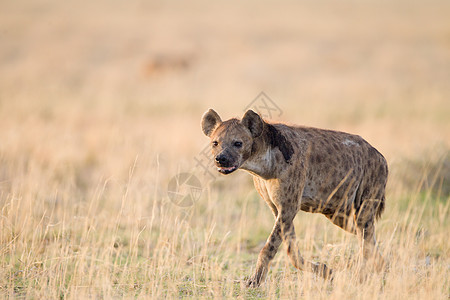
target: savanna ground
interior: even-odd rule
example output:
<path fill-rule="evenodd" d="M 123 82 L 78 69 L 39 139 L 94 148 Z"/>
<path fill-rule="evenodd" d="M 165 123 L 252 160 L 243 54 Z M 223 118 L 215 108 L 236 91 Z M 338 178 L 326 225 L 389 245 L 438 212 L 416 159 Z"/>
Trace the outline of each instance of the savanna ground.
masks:
<path fill-rule="evenodd" d="M 450 256 L 449 225 L 450 165 L 450 3 L 446 1 L 391 1 L 289 2 L 249 1 L 243 3 L 112 1 L 0 1 L 0 297 L 5 298 L 129 298 L 194 297 L 380 299 L 449 299 Z M 258 289 L 245 289 L 245 277 L 251 274 L 259 251 L 272 228 L 274 217 L 252 187 L 251 176 L 242 172 L 228 176 L 206 177 L 195 160 L 208 142 L 200 131 L 200 117 L 210 106 L 224 117 L 242 116 L 245 108 L 263 90 L 283 110 L 272 119 L 351 132 L 363 136 L 386 156 L 390 169 L 386 209 L 376 228 L 381 251 L 391 264 L 386 272 L 370 274 L 363 283 L 353 263 L 358 253 L 357 238 L 338 229 L 322 216 L 302 213 L 295 218 L 299 246 L 305 258 L 326 262 L 337 270 L 333 284 L 310 274 L 293 269 L 282 246 L 273 263 L 267 281 Z M 201 181 L 202 193 L 192 206 L 180 207 L 170 200 L 167 192 L 169 180 L 179 172 L 193 172 Z"/>

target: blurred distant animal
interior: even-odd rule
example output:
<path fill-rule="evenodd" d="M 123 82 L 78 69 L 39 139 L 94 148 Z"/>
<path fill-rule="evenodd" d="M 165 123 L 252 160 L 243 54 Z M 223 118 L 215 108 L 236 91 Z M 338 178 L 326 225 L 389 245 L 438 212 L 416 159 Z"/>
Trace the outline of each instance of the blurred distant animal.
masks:
<path fill-rule="evenodd" d="M 191 66 L 193 58 L 189 55 L 171 55 L 165 54 L 167 55 L 157 55 L 148 60 L 144 67 L 144 76 L 150 76 L 159 74 L 163 72 L 170 71 L 185 71 Z"/>
<path fill-rule="evenodd" d="M 388 174 L 387 162 L 381 154 L 360 136 L 336 131 L 266 122 L 254 111 L 248 110 L 240 121 L 234 118 L 223 122 L 215 111 L 211 109 L 202 116 L 202 130 L 211 140 L 212 151 L 217 169 L 221 174 L 229 174 L 238 169 L 243 169 L 252 174 L 257 191 L 270 207 L 276 220 L 272 231 L 258 257 L 255 271 L 246 284 L 251 287 L 259 286 L 266 276 L 270 262 L 274 257 L 282 241 L 286 242 L 288 255 L 295 268 L 314 272 L 325 278 L 333 278 L 333 271 L 323 263 L 314 263 L 306 260 L 301 256 L 297 247 L 293 221 L 299 210 L 323 214 L 339 227 L 358 235 L 364 259 L 373 259 L 374 265 L 382 266 L 384 262 L 376 247 L 374 223 L 384 210 L 385 202 L 385 190 Z"/>

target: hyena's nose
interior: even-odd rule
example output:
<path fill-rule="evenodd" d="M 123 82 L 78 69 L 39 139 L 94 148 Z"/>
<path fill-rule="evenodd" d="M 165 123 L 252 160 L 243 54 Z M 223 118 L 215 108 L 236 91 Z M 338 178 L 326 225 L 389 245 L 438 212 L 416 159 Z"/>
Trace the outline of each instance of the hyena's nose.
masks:
<path fill-rule="evenodd" d="M 215 157 L 215 161 L 221 165 L 226 165 L 228 163 L 228 159 L 223 155 L 219 155 Z"/>

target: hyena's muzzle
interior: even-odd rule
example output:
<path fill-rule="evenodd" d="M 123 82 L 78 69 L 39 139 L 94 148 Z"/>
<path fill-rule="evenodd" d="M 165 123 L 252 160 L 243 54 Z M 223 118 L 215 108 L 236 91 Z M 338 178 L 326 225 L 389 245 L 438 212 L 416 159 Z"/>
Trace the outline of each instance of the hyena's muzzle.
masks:
<path fill-rule="evenodd" d="M 225 149 L 225 150 L 216 155 L 214 159 L 217 167 L 218 172 L 222 173 L 223 174 L 229 174 L 238 169 L 239 165 L 235 156 L 229 151 Z"/>

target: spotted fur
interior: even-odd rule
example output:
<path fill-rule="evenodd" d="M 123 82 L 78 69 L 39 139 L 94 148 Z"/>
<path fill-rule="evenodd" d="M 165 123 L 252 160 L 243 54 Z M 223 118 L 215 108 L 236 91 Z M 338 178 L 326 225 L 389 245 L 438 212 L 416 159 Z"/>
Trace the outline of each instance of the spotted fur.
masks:
<path fill-rule="evenodd" d="M 211 109 L 202 118 L 203 132 L 211 138 L 213 155 L 219 172 L 226 174 L 242 169 L 252 173 L 255 187 L 272 211 L 275 218 L 275 224 L 269 237 L 258 257 L 255 272 L 248 282 L 248 286 L 259 286 L 266 276 L 270 262 L 275 255 L 282 241 L 286 242 L 288 255 L 293 265 L 298 269 L 312 271 L 326 278 L 332 278 L 333 271 L 326 264 L 307 261 L 300 255 L 297 245 L 293 221 L 299 210 L 323 214 L 336 225 L 359 236 L 364 257 L 382 263 L 382 258 L 376 248 L 374 224 L 384 210 L 385 202 L 385 189 L 388 173 L 387 163 L 384 157 L 372 146 L 359 136 L 337 131 L 265 122 L 258 114 L 250 110 L 246 112 L 242 120 L 232 119 L 222 122 L 218 114 Z"/>

